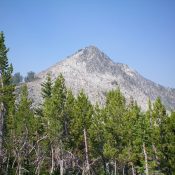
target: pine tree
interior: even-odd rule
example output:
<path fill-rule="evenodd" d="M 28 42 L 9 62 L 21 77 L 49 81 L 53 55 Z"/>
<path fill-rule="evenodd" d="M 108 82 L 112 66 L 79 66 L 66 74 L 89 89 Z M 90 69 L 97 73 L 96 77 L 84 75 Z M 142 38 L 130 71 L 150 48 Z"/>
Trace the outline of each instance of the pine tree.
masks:
<path fill-rule="evenodd" d="M 164 167 L 164 173 L 167 174 L 175 174 L 175 143 L 175 112 L 171 112 L 170 116 L 168 116 L 163 124 L 164 132 L 164 142 L 162 143 L 162 147 L 164 155 L 164 159 L 165 159 L 163 167 Z"/>
<path fill-rule="evenodd" d="M 5 40 L 3 32 L 1 32 L 0 35 L 0 168 L 2 171 L 2 162 L 4 157 L 3 150 L 4 143 L 3 142 L 5 134 L 5 133 L 7 126 L 8 115 L 10 112 L 12 105 L 14 105 L 14 97 L 13 93 L 14 91 L 14 87 L 10 84 L 12 84 L 12 73 L 13 69 L 12 65 L 9 65 L 7 55 L 8 50 L 5 45 Z"/>
<path fill-rule="evenodd" d="M 68 150 L 71 150 L 72 143 L 71 136 L 71 124 L 73 120 L 73 116 L 75 101 L 75 96 L 74 98 L 73 94 L 71 90 L 68 90 L 66 96 L 66 100 L 64 108 L 64 131 L 63 136 L 64 134 L 63 141 Z"/>
<path fill-rule="evenodd" d="M 52 102 L 51 99 L 52 95 L 53 83 L 51 79 L 51 75 L 49 74 L 47 74 L 46 79 L 41 85 L 41 94 L 43 98 L 43 103 L 34 109 L 35 113 L 36 126 L 35 137 L 35 146 L 34 146 L 36 154 L 35 157 L 37 163 L 35 163 L 35 173 L 40 174 L 40 173 L 45 174 L 46 174 L 49 172 L 48 168 L 50 165 L 50 149 L 51 143 L 52 138 L 50 136 L 52 135 L 51 132 L 50 128 L 52 128 L 52 126 L 50 126 L 50 122 L 54 120 L 51 116 L 50 110 L 53 110 Z"/>
<path fill-rule="evenodd" d="M 150 125 L 149 126 L 150 131 L 149 138 L 150 144 L 150 148 L 152 148 L 152 152 L 151 150 L 149 154 L 150 157 L 148 158 L 150 159 L 149 163 L 150 173 L 157 173 L 161 174 L 161 172 L 159 170 L 160 161 L 159 158 L 160 160 L 159 154 L 160 156 L 160 152 L 158 148 L 159 142 L 159 125 L 157 124 L 157 120 L 155 116 L 155 111 L 154 111 L 152 106 L 153 106 L 149 98 L 148 105 L 148 109 L 145 114 L 145 116 L 149 122 Z"/>
<path fill-rule="evenodd" d="M 66 91 L 67 91 L 65 86 L 64 79 L 62 75 L 60 75 L 56 80 L 53 87 L 52 92 L 52 97 L 47 100 L 46 101 L 44 112 L 45 112 L 45 116 L 48 117 L 49 123 L 50 121 L 53 125 L 57 125 L 54 127 L 50 127 L 50 128 L 53 132 L 61 134 L 61 131 L 63 131 L 64 121 L 64 108 L 66 101 Z M 57 128 L 57 127 L 61 127 L 62 128 Z M 52 133 L 53 135 L 55 134 L 53 133 Z"/>
<path fill-rule="evenodd" d="M 175 139 L 174 129 L 175 125 L 174 115 L 173 111 L 170 116 L 168 116 L 164 105 L 162 103 L 160 98 L 157 98 L 153 105 L 153 113 L 154 127 L 154 131 L 156 131 L 156 136 L 154 140 L 155 140 L 156 144 L 156 148 L 159 165 L 158 167 L 159 171 L 160 172 L 169 175 L 169 174 L 173 174 L 175 172 L 174 167 L 175 160 L 173 155 L 175 155 L 175 145 L 174 147 Z"/>
<path fill-rule="evenodd" d="M 93 168 L 95 172 L 95 174 L 107 174 L 107 169 L 106 162 L 107 164 L 107 159 L 104 154 L 104 146 L 106 142 L 106 132 L 105 127 L 106 129 L 105 117 L 105 115 L 106 117 L 104 108 L 100 108 L 97 103 L 96 106 L 94 108 L 93 116 L 91 120 L 91 124 L 92 123 L 89 130 L 90 140 L 91 154 L 91 158 L 92 156 L 94 160 L 93 164 Z"/>
<path fill-rule="evenodd" d="M 28 174 L 30 174 L 26 172 L 30 172 L 30 173 L 34 172 L 33 159 L 33 152 L 31 151 L 33 147 L 34 137 L 34 136 L 36 129 L 35 124 L 36 126 L 36 121 L 34 115 L 34 114 L 31 108 L 32 102 L 28 98 L 28 90 L 26 85 L 25 85 L 21 87 L 21 90 L 19 99 L 19 103 L 17 104 L 17 108 L 15 113 L 13 117 L 13 127 L 9 129 L 11 129 L 11 134 L 12 134 L 11 138 L 11 142 L 13 145 L 11 148 L 13 153 L 12 157 L 13 163 L 9 165 L 9 172 L 11 172 L 10 168 L 15 168 L 16 170 L 15 171 L 19 174 L 24 174 L 22 173 Z"/>
<path fill-rule="evenodd" d="M 52 84 L 51 76 L 52 75 L 48 74 L 47 75 L 45 82 L 44 82 L 40 85 L 42 86 L 41 90 L 41 94 L 44 99 L 46 98 L 50 98 L 51 97 L 53 82 Z"/>
<path fill-rule="evenodd" d="M 138 121 L 140 117 L 140 109 L 137 104 L 136 102 L 132 101 L 131 102 L 128 107 L 127 110 L 126 114 L 122 117 L 124 118 L 123 124 L 124 122 L 123 133 L 123 140 L 124 142 L 122 152 L 120 156 L 120 160 L 123 161 L 124 166 L 123 168 L 123 172 L 130 170 L 131 170 L 133 175 L 137 174 L 136 173 L 137 167 L 139 167 L 140 161 L 138 158 L 140 153 L 140 146 L 137 141 L 138 139 L 137 129 Z"/>
<path fill-rule="evenodd" d="M 52 95 L 53 82 L 52 82 L 50 73 L 48 73 L 44 82 L 42 83 L 41 84 L 41 95 L 43 99 L 43 100 L 42 104 L 40 104 L 36 107 L 35 108 L 35 114 L 39 116 L 39 117 L 43 117 L 44 113 L 43 115 L 43 108 L 47 103 L 51 97 Z"/>
<path fill-rule="evenodd" d="M 163 104 L 162 103 L 160 98 L 158 97 L 155 101 L 153 105 L 152 117 L 154 130 L 153 131 L 155 138 L 154 136 L 154 140 L 156 147 L 157 156 L 159 165 L 158 168 L 158 170 L 159 168 L 162 172 L 164 167 L 165 167 L 166 161 L 164 158 L 164 151 L 163 147 L 165 140 L 165 132 L 164 127 L 163 127 L 167 117 L 166 110 Z"/>
<path fill-rule="evenodd" d="M 81 166 L 84 174 L 89 174 L 90 172 L 90 168 L 89 157 L 90 153 L 89 148 L 89 129 L 91 124 L 91 120 L 93 112 L 93 108 L 87 97 L 83 91 L 81 91 L 78 95 L 78 96 L 75 102 L 74 113 L 73 119 L 71 125 L 71 135 L 73 143 L 72 148 L 73 146 L 73 153 L 77 155 L 81 161 L 83 163 L 78 166 Z"/>
<path fill-rule="evenodd" d="M 65 119 L 64 111 L 66 100 L 66 89 L 63 76 L 61 74 L 56 80 L 52 89 L 52 94 L 50 98 L 46 98 L 46 99 L 43 105 L 43 112 L 45 123 L 45 129 L 48 136 L 50 149 L 51 161 L 50 169 L 50 173 L 54 173 L 60 169 L 60 172 L 62 172 L 62 157 L 61 157 L 63 149 L 63 144 L 62 139 L 64 131 Z"/>
<path fill-rule="evenodd" d="M 109 170 L 111 174 L 113 171 L 115 175 L 116 173 L 117 175 L 117 166 L 118 166 L 120 165 L 120 162 L 119 157 L 122 150 L 123 142 L 123 122 L 124 116 L 126 112 L 125 98 L 124 97 L 118 88 L 109 92 L 108 93 L 106 99 L 106 105 L 105 109 L 106 113 L 106 119 L 105 124 L 106 122 L 106 126 L 105 130 L 106 130 L 105 134 L 106 138 L 106 142 L 104 146 L 104 154 L 112 163 L 113 169 Z M 117 161 L 118 163 L 118 165 L 117 165 Z"/>
<path fill-rule="evenodd" d="M 140 143 L 141 151 L 142 149 L 143 159 L 144 171 L 146 175 L 149 175 L 150 173 L 150 168 L 148 160 L 149 152 L 151 148 L 152 150 L 150 139 L 150 122 L 148 118 L 144 114 L 140 114 L 140 116 L 138 122 L 137 132 L 138 136 L 138 143 Z"/>

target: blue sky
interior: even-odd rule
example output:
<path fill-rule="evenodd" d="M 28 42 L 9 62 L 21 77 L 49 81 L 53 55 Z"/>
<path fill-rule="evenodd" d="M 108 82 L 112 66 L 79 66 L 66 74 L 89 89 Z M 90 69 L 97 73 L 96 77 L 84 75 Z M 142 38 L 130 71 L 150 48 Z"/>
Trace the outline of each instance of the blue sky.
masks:
<path fill-rule="evenodd" d="M 14 66 L 15 72 L 20 72 L 24 75 L 31 70 L 39 72 L 45 69 L 78 50 L 89 45 L 94 45 L 106 53 L 113 61 L 127 64 L 132 68 L 136 70 L 145 77 L 151 80 L 168 87 L 175 87 L 175 0 L 0 0 L 0 30 L 5 33 L 6 40 L 6 44 L 10 49 L 8 56 Z"/>

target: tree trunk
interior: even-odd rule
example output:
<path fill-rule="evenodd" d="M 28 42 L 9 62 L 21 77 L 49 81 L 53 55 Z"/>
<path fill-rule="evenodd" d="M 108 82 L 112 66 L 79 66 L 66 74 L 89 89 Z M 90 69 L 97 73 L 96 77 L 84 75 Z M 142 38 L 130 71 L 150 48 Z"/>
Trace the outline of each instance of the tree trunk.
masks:
<path fill-rule="evenodd" d="M 37 164 L 36 167 L 35 174 L 39 175 L 40 173 L 40 167 L 42 163 L 42 158 L 40 161 L 40 147 L 37 142 L 37 146 L 36 151 L 37 149 L 36 154 L 36 158 L 37 156 L 36 160 Z"/>
<path fill-rule="evenodd" d="M 115 159 L 114 170 L 114 175 L 117 175 L 117 164 Z"/>
<path fill-rule="evenodd" d="M 123 175 L 125 175 L 125 165 L 123 168 L 122 174 L 123 172 Z"/>
<path fill-rule="evenodd" d="M 157 165 L 158 165 L 158 161 L 159 159 L 157 151 L 155 144 L 152 144 L 152 147 L 154 152 Z"/>
<path fill-rule="evenodd" d="M 21 175 L 22 174 L 21 169 L 22 171 L 21 160 L 21 154 L 20 156 L 18 152 L 18 156 L 17 160 L 18 158 L 17 162 L 18 160 L 17 165 L 16 174 L 19 175 Z"/>
<path fill-rule="evenodd" d="M 8 175 L 9 165 L 9 163 L 10 155 L 8 155 L 7 159 L 6 172 L 5 174 Z"/>
<path fill-rule="evenodd" d="M 19 175 L 23 174 L 21 172 L 22 167 L 21 169 L 21 165 L 19 165 L 18 174 Z"/>
<path fill-rule="evenodd" d="M 103 167 L 105 175 L 107 174 L 106 162 L 104 156 L 102 154 L 101 158 L 102 156 Z"/>
<path fill-rule="evenodd" d="M 85 128 L 84 130 L 84 136 L 85 150 L 85 160 L 86 158 L 85 167 L 85 174 L 89 174 L 90 167 L 89 163 L 88 150 L 87 136 L 87 133 Z"/>
<path fill-rule="evenodd" d="M 146 153 L 145 143 L 143 141 L 143 150 L 145 161 L 145 174 L 148 175 L 149 175 L 148 164 L 147 151 Z"/>
<path fill-rule="evenodd" d="M 134 163 L 131 163 L 132 169 L 132 175 L 135 175 L 135 170 L 133 164 Z"/>
<path fill-rule="evenodd" d="M 54 151 L 52 145 L 51 148 L 51 167 L 50 174 L 53 174 L 54 168 Z"/>
<path fill-rule="evenodd" d="M 60 175 L 63 175 L 64 170 L 63 167 L 63 160 L 60 160 Z"/>
<path fill-rule="evenodd" d="M 2 102 L 0 102 L 0 174 L 2 170 L 3 158 L 3 136 L 4 122 L 5 110 L 4 103 Z M 3 90 L 3 84 L 1 72 L 0 74 L 1 87 Z M 1 93 L 0 95 L 2 95 Z"/>
<path fill-rule="evenodd" d="M 4 118 L 5 111 L 4 110 L 4 105 L 2 101 L 0 104 L 0 166 L 1 168 L 0 169 L 2 169 L 3 157 L 3 132 Z"/>

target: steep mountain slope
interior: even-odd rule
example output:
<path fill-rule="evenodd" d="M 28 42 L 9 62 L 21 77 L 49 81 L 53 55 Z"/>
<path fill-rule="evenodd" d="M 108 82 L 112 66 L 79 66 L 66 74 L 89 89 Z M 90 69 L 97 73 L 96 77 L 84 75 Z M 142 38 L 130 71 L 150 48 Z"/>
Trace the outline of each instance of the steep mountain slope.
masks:
<path fill-rule="evenodd" d="M 37 75 L 38 79 L 33 82 L 28 83 L 30 95 L 34 100 L 35 104 L 41 103 L 42 99 L 40 95 L 41 88 L 40 84 L 45 80 L 47 73 L 51 74 L 54 80 L 61 72 L 65 78 L 66 86 L 69 88 L 71 88 L 75 95 L 82 89 L 83 89 L 89 97 L 90 101 L 94 103 L 104 104 L 105 100 L 105 96 L 106 92 L 112 89 L 119 87 L 124 95 L 128 100 L 132 98 L 137 101 L 143 110 L 146 110 L 148 98 L 149 98 L 153 101 L 156 97 L 160 96 L 163 102 L 169 110 L 175 107 L 175 89 L 166 88 L 151 81 L 146 79 L 139 74 L 135 71 L 131 69 L 125 64 L 114 63 L 111 59 L 97 48 L 93 46 L 89 46 L 76 52 L 76 53 L 68 57 L 64 60 L 58 63 L 46 70 L 38 74 Z"/>

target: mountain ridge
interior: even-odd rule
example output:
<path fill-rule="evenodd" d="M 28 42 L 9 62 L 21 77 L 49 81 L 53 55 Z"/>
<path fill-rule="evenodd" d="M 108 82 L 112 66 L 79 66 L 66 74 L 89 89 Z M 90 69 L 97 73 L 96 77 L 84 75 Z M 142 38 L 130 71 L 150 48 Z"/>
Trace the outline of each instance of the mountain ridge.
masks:
<path fill-rule="evenodd" d="M 65 59 L 57 63 L 44 71 L 41 72 L 36 75 L 38 77 L 36 81 L 28 83 L 30 96 L 34 101 L 37 104 L 43 100 L 40 95 L 41 89 L 40 85 L 45 79 L 47 74 L 50 73 L 53 80 L 61 73 L 62 73 L 65 79 L 66 86 L 71 89 L 76 96 L 82 88 L 88 96 L 91 102 L 94 103 L 98 102 L 102 106 L 105 102 L 105 93 L 110 90 L 117 88 L 119 88 L 125 97 L 126 97 L 127 101 L 132 98 L 137 101 L 139 105 L 143 110 L 147 110 L 147 102 L 149 98 L 154 101 L 159 95 L 165 105 L 169 110 L 174 109 L 175 105 L 175 90 L 171 88 L 166 88 L 152 81 L 145 78 L 136 71 L 130 68 L 128 65 L 120 63 L 116 63 L 111 59 L 103 52 L 95 46 L 92 45 L 79 50 Z"/>

